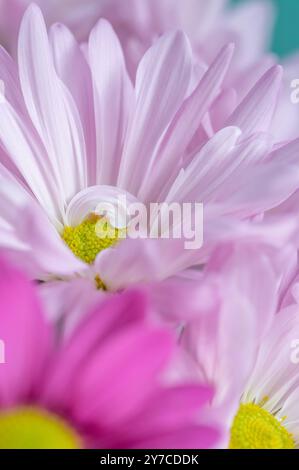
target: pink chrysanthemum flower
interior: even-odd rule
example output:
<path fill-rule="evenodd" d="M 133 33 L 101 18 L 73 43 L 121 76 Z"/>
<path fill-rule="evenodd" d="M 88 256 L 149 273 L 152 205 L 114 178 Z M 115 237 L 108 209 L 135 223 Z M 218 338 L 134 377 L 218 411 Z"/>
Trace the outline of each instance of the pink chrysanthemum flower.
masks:
<path fill-rule="evenodd" d="M 236 48 L 230 70 L 223 83 L 223 91 L 215 104 L 212 115 L 212 124 L 215 131 L 221 128 L 223 116 L 240 104 L 245 96 L 271 65 L 275 65 L 276 57 L 268 52 L 269 41 L 273 27 L 275 14 L 272 2 L 267 0 L 251 0 L 235 6 L 229 5 L 229 0 L 186 0 L 182 2 L 178 0 L 70 0 L 66 1 L 50 0 L 35 0 L 43 12 L 48 26 L 58 21 L 67 25 L 79 41 L 86 41 L 92 28 L 100 18 L 105 18 L 111 23 L 121 41 L 130 75 L 134 79 L 139 62 L 146 51 L 163 33 L 179 29 L 184 31 L 190 40 L 197 64 L 196 72 L 200 77 L 224 43 L 233 42 Z M 298 136 L 299 115 L 297 107 L 292 104 L 290 98 L 290 83 L 296 76 L 295 72 L 298 68 L 298 56 L 285 63 L 286 73 L 272 127 L 272 131 L 278 139 L 284 141 Z M 18 31 L 22 16 L 31 0 L 0 0 L 0 36 L 3 44 L 16 54 Z"/>
<path fill-rule="evenodd" d="M 239 408 L 232 422 L 230 436 L 229 448 L 240 449 L 292 449 L 299 448 L 299 410 L 298 406 L 299 392 L 299 310 L 298 305 L 294 305 L 280 311 L 276 316 L 269 332 L 260 345 L 255 366 L 243 391 Z"/>
<path fill-rule="evenodd" d="M 33 4 L 24 15 L 19 37 L 18 68 L 3 49 L 0 54 L 0 68 L 6 92 L 0 104 L 0 140 L 1 144 L 0 189 L 0 244 L 28 268 L 35 279 L 70 279 L 79 275 L 96 281 L 97 287 L 110 290 L 118 290 L 135 283 L 161 281 L 170 278 L 183 270 L 206 260 L 210 250 L 220 239 L 249 237 L 251 232 L 261 235 L 261 229 L 256 219 L 288 198 L 299 186 L 299 174 L 295 152 L 299 141 L 283 146 L 275 146 L 269 130 L 277 100 L 282 72 L 280 67 L 271 67 L 237 108 L 225 118 L 225 126 L 211 136 L 207 113 L 219 93 L 233 53 L 232 45 L 223 48 L 201 79 L 195 79 L 190 45 L 183 33 L 171 33 L 164 36 L 149 49 L 140 62 L 134 88 L 127 73 L 120 44 L 110 25 L 101 20 L 91 33 L 88 48 L 83 51 L 65 27 L 59 24 L 52 28 L 49 39 L 40 10 Z M 102 237 L 94 230 L 97 218 L 95 211 L 98 203 L 114 202 L 118 196 L 126 194 L 128 201 L 179 203 L 203 202 L 205 207 L 204 233 L 205 245 L 203 250 L 185 250 L 184 240 L 113 238 Z M 286 229 L 283 223 L 270 230 L 272 238 L 279 239 Z M 245 219 L 249 222 L 237 224 Z"/>
<path fill-rule="evenodd" d="M 299 444 L 299 417 L 297 404 L 299 387 L 298 365 L 299 361 L 299 308 L 293 304 L 280 308 L 294 273 L 294 263 L 288 262 L 296 257 L 296 252 L 291 246 L 278 253 L 264 247 L 260 249 L 248 245 L 247 249 L 227 247 L 217 250 L 207 267 L 203 282 L 212 283 L 218 293 L 218 304 L 210 316 L 201 316 L 193 322 L 188 324 L 183 333 L 181 343 L 190 354 L 198 368 L 198 376 L 204 379 L 215 387 L 215 393 L 208 416 L 214 415 L 215 420 L 226 422 L 226 436 L 221 446 L 242 449 L 274 449 L 297 448 Z"/>
<path fill-rule="evenodd" d="M 5 362 L 0 364 L 0 448 L 202 448 L 209 447 L 215 443 L 218 433 L 214 428 L 200 424 L 200 410 L 213 394 L 210 389 L 190 381 L 169 384 L 164 374 L 175 351 L 175 344 L 169 332 L 151 325 L 148 318 L 149 308 L 143 294 L 136 292 L 126 293 L 107 300 L 91 312 L 75 331 L 63 341 L 57 337 L 57 332 L 46 322 L 33 285 L 21 274 L 2 260 L 0 268 L 0 336 Z"/>

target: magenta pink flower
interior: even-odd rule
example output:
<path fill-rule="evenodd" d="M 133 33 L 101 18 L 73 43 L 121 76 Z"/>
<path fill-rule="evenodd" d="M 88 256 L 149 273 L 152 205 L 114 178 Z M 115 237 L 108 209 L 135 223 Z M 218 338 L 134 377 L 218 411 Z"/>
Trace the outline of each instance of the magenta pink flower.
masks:
<path fill-rule="evenodd" d="M 215 443 L 217 432 L 210 427 L 200 424 L 200 410 L 211 397 L 211 390 L 191 382 L 168 385 L 163 375 L 175 351 L 174 342 L 167 331 L 149 325 L 148 307 L 145 297 L 138 292 L 115 296 L 94 309 L 71 335 L 63 343 L 45 319 L 33 286 L 22 274 L 11 267 L 2 260 L 0 268 L 0 337 L 5 346 L 5 363 L 0 365 L 0 448 L 7 448 L 66 448 L 82 447 L 105 448 L 193 448 L 208 447 Z"/>

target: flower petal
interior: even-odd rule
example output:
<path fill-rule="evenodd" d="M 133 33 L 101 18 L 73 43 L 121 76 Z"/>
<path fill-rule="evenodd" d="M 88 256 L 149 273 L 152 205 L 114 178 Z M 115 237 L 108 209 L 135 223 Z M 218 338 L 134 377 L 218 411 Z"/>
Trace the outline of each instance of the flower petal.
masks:
<path fill-rule="evenodd" d="M 121 163 L 118 185 L 135 194 L 145 173 L 147 167 L 151 159 L 156 146 L 166 128 L 184 99 L 190 83 L 192 65 L 190 45 L 184 33 L 170 33 L 165 35 L 154 44 L 147 52 L 139 64 L 136 80 L 136 105 L 135 112 L 130 125 Z"/>
<path fill-rule="evenodd" d="M 73 399 L 76 416 L 81 420 L 89 422 L 100 422 L 102 426 L 121 423 L 141 408 L 157 386 L 157 382 L 161 375 L 173 352 L 173 343 L 170 335 L 164 330 L 153 330 L 142 325 L 138 325 L 121 331 L 108 342 L 97 349 L 81 371 L 80 377 L 76 377 L 73 390 Z"/>
<path fill-rule="evenodd" d="M 22 90 L 28 111 L 33 123 L 43 142 L 54 170 L 60 182 L 60 190 L 64 192 L 66 201 L 86 185 L 86 162 L 84 136 L 78 113 L 70 94 L 58 78 L 54 67 L 45 24 L 41 12 L 37 6 L 33 4 L 27 10 L 22 21 L 19 38 L 19 71 Z"/>
<path fill-rule="evenodd" d="M 244 134 L 249 135 L 255 132 L 267 132 L 270 127 L 276 107 L 282 79 L 282 68 L 279 66 L 274 66 L 267 71 L 245 98 L 229 118 L 226 125 L 232 125 L 240 127 Z"/>
<path fill-rule="evenodd" d="M 88 184 L 92 185 L 96 183 L 96 176 L 95 121 L 93 103 L 93 98 L 91 72 L 88 63 L 80 46 L 75 39 L 71 31 L 62 24 L 54 24 L 50 30 L 50 41 L 52 48 L 55 67 L 58 75 L 70 91 L 78 109 L 84 132 L 85 142 L 86 146 L 87 162 Z"/>
<path fill-rule="evenodd" d="M 0 264 L 0 338 L 4 343 L 5 363 L 0 366 L 0 407 L 17 405 L 29 399 L 40 376 L 43 371 L 50 352 L 52 337 L 51 331 L 45 320 L 33 285 L 18 271 L 8 265 L 2 258 Z"/>
<path fill-rule="evenodd" d="M 108 22 L 104 20 L 100 20 L 96 27 L 92 30 L 89 41 L 89 58 L 92 75 L 94 90 L 94 100 L 96 124 L 97 154 L 97 163 L 96 167 L 97 183 L 102 184 L 116 184 L 124 141 L 125 134 L 128 126 L 128 120 L 134 105 L 134 99 L 133 88 L 126 70 L 124 56 L 118 39 L 112 28 Z"/>
<path fill-rule="evenodd" d="M 233 46 L 229 45 L 222 49 L 192 94 L 182 104 L 167 131 L 155 154 L 156 162 L 154 159 L 146 177 L 151 179 L 157 189 L 153 192 L 152 184 L 150 193 L 145 193 L 141 187 L 139 192 L 140 196 L 147 199 L 151 196 L 151 202 L 155 201 L 158 195 L 157 190 L 161 193 L 161 189 L 170 178 L 169 172 L 169 168 L 175 170 L 179 168 L 182 163 L 183 154 L 195 133 L 198 129 L 203 118 L 219 92 L 221 85 L 226 73 L 233 53 Z"/>

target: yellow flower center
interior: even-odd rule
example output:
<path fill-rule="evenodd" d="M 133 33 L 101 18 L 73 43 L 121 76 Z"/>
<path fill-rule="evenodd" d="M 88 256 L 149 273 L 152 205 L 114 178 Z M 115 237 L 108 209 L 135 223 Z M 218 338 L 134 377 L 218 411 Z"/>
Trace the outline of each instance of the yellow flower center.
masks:
<path fill-rule="evenodd" d="M 62 238 L 76 256 L 89 264 L 92 264 L 99 253 L 104 250 L 115 245 L 119 239 L 124 237 L 126 230 L 124 229 L 117 229 L 111 226 L 108 220 L 103 217 L 97 216 L 93 213 L 79 225 L 75 227 L 66 226 L 62 234 Z"/>
<path fill-rule="evenodd" d="M 257 404 L 250 403 L 248 404 L 241 404 L 241 405 L 234 419 L 231 431 L 231 436 L 229 448 L 234 449 L 295 449 L 295 442 L 293 437 L 275 416 Z"/>
<path fill-rule="evenodd" d="M 60 418 L 41 409 L 32 407 L 22 407 L 0 413 L 0 449 L 78 449 L 82 447 L 82 443 L 77 433 Z"/>

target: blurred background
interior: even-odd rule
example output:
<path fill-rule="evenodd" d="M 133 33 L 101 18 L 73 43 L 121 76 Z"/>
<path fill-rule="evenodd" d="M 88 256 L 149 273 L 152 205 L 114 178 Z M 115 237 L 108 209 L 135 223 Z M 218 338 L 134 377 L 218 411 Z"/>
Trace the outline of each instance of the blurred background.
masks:
<path fill-rule="evenodd" d="M 276 7 L 277 11 L 277 18 L 275 32 L 273 40 L 272 49 L 273 51 L 283 57 L 299 49 L 299 0 L 272 0 Z M 235 4 L 247 0 L 230 0 Z"/>

